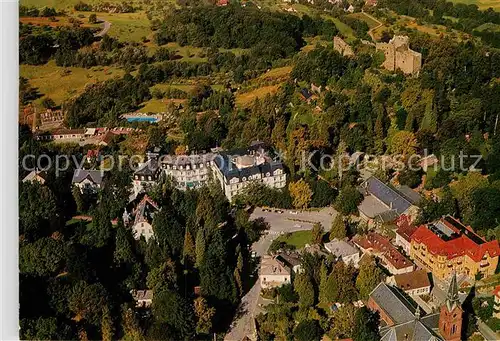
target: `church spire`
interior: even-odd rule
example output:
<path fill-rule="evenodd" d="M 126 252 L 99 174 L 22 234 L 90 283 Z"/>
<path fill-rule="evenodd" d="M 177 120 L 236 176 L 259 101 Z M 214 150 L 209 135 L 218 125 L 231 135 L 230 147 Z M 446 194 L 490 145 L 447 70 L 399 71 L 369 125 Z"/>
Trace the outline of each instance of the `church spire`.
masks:
<path fill-rule="evenodd" d="M 448 289 L 446 301 L 446 305 L 448 309 L 448 311 L 452 311 L 455 307 L 460 305 L 458 291 L 458 286 L 456 276 L 456 272 L 453 272 L 452 278 Z"/>

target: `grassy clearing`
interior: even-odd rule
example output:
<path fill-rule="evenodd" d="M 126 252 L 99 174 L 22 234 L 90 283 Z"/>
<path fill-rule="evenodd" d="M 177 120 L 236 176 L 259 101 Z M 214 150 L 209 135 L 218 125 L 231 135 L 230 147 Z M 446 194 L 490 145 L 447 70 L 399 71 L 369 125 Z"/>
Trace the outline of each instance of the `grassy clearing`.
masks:
<path fill-rule="evenodd" d="M 57 20 L 55 21 L 50 20 L 50 18 L 42 17 L 19 17 L 19 21 L 24 24 L 28 24 L 38 26 L 46 26 L 55 27 L 68 26 L 72 26 L 73 24 L 69 22 L 70 16 L 59 16 L 54 18 Z M 86 20 L 79 19 L 82 23 L 81 27 L 99 27 L 96 25 L 88 24 Z"/>
<path fill-rule="evenodd" d="M 456 3 L 462 3 L 468 5 L 474 4 L 478 6 L 480 10 L 485 10 L 489 8 L 490 7 L 494 9 L 496 11 L 500 11 L 500 1 L 496 0 L 450 0 L 451 2 Z"/>
<path fill-rule="evenodd" d="M 189 84 L 167 83 L 160 83 L 162 84 L 157 84 L 151 87 L 151 90 L 156 89 L 158 89 L 164 91 L 173 88 L 181 90 L 189 94 L 195 87 L 195 85 L 193 84 Z M 224 89 L 224 85 L 222 84 L 212 84 L 211 86 L 214 91 L 220 91 Z"/>
<path fill-rule="evenodd" d="M 500 25 L 495 24 L 491 23 L 486 23 L 482 25 L 481 25 L 474 29 L 474 30 L 482 32 L 482 31 L 495 32 L 500 32 Z"/>
<path fill-rule="evenodd" d="M 46 7 L 52 7 L 58 9 L 73 9 L 74 5 L 82 0 L 19 0 L 20 5 L 29 6 L 33 6 L 39 8 Z M 101 3 L 106 1 L 98 0 L 86 0 L 83 2 L 90 4 L 96 4 Z M 137 0 L 129 0 L 128 2 L 133 4 L 140 5 L 141 1 Z"/>
<path fill-rule="evenodd" d="M 268 94 L 273 94 L 277 92 L 280 86 L 279 84 L 275 85 L 265 86 L 247 92 L 241 93 L 237 93 L 236 98 L 236 103 L 238 106 L 245 107 L 249 106 L 256 98 L 264 98 Z"/>
<path fill-rule="evenodd" d="M 47 6 L 48 7 L 52 7 L 58 9 L 64 9 L 73 8 L 74 5 L 80 1 L 78 0 L 20 0 L 20 5 L 29 6 L 33 6 L 39 8 Z M 93 4 L 98 2 L 98 0 L 89 0 L 85 3 Z"/>
<path fill-rule="evenodd" d="M 346 41 L 350 43 L 352 43 L 356 38 L 353 29 L 344 23 L 340 21 L 340 19 L 324 14 L 322 16 L 323 19 L 330 20 L 334 22 L 341 35 L 344 36 Z"/>
<path fill-rule="evenodd" d="M 284 67 L 274 68 L 263 74 L 258 77 L 259 80 L 266 80 L 264 81 L 275 80 L 285 78 L 290 74 L 292 70 L 292 66 L 286 66 Z"/>
<path fill-rule="evenodd" d="M 123 70 L 113 67 L 95 67 L 90 69 L 75 67 L 62 67 L 56 66 L 55 61 L 51 60 L 46 65 L 20 65 L 20 76 L 27 78 L 32 86 L 38 88 L 39 93 L 53 99 L 57 105 L 72 97 L 81 93 L 87 84 L 95 83 L 116 77 L 120 77 L 124 74 Z M 35 104 L 41 100 L 42 99 L 38 99 Z"/>
<path fill-rule="evenodd" d="M 306 230 L 308 231 L 298 231 L 290 233 L 285 234 L 277 238 L 276 241 L 280 242 L 284 242 L 289 245 L 295 246 L 296 249 L 300 249 L 302 248 L 307 244 L 311 244 L 312 234 L 311 230 Z"/>
<path fill-rule="evenodd" d="M 163 98 L 165 99 L 152 99 L 148 101 L 141 104 L 141 108 L 136 111 L 139 112 L 149 112 L 156 113 L 165 112 L 168 104 L 171 103 L 179 104 L 184 103 L 188 100 L 184 99 L 167 99 Z"/>
<path fill-rule="evenodd" d="M 348 15 L 348 17 L 351 17 L 366 22 L 370 29 L 377 26 L 378 24 L 377 22 L 365 14 L 365 13 L 360 12 L 358 13 L 353 13 Z"/>
<path fill-rule="evenodd" d="M 188 93 L 194 89 L 194 85 L 186 84 L 174 84 L 160 83 L 162 84 L 157 84 L 152 87 L 151 89 L 158 89 L 164 91 L 169 89 L 174 88 L 184 91 Z"/>
<path fill-rule="evenodd" d="M 111 23 L 111 27 L 107 34 L 112 37 L 113 37 L 125 42 L 141 42 L 143 38 L 152 39 L 152 32 L 150 28 L 150 23 L 145 12 L 138 12 L 136 13 L 97 13 L 97 18 L 107 21 Z M 91 12 L 78 12 L 78 14 L 82 14 L 87 18 L 81 19 L 84 23 L 87 19 Z M 102 24 L 98 24 L 99 27 L 102 27 Z"/>
<path fill-rule="evenodd" d="M 137 111 L 144 112 L 152 112 L 156 113 L 160 112 L 164 112 L 166 109 L 167 104 L 164 99 L 152 99 L 148 101 L 143 103 L 141 108 Z"/>

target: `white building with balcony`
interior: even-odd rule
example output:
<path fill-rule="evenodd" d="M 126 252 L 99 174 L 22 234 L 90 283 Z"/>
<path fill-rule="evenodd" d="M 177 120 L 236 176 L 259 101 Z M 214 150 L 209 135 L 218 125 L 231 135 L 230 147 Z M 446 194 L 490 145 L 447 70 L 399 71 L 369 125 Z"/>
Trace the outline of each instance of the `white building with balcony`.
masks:
<path fill-rule="evenodd" d="M 286 175 L 283 168 L 283 164 L 279 161 L 276 161 L 267 155 L 261 144 L 253 144 L 251 147 L 245 150 L 234 151 L 229 153 L 222 153 L 215 157 L 213 168 L 215 177 L 219 180 L 224 193 L 230 202 L 231 202 L 236 195 L 241 193 L 245 187 L 252 183 L 259 182 L 264 184 L 272 188 L 284 188 L 286 185 Z"/>

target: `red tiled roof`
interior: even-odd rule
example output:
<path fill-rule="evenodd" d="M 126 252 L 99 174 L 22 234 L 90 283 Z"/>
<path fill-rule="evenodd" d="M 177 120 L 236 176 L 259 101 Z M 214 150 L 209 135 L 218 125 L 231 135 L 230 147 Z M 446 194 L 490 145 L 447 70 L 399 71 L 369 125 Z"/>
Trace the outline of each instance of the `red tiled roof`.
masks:
<path fill-rule="evenodd" d="M 399 269 L 403 269 L 413 265 L 413 263 L 398 251 L 394 246 L 390 245 L 390 247 L 388 251 L 384 253 L 383 257 L 384 257 L 385 261 L 391 264 L 394 268 Z"/>
<path fill-rule="evenodd" d="M 85 133 L 85 129 L 75 129 L 59 128 L 61 129 L 57 129 L 52 132 L 52 135 L 82 135 Z"/>
<path fill-rule="evenodd" d="M 99 150 L 90 150 L 92 149 L 88 150 L 87 154 L 87 158 L 94 157 L 98 157 L 99 155 Z"/>
<path fill-rule="evenodd" d="M 396 219 L 396 224 L 398 227 L 396 233 L 403 237 L 406 241 L 410 242 L 411 238 L 411 235 L 415 232 L 417 228 L 411 222 L 410 217 L 409 217 L 405 215 L 402 215 Z"/>
<path fill-rule="evenodd" d="M 395 269 L 400 269 L 412 266 L 412 262 L 403 255 L 392 245 L 388 239 L 378 234 L 373 232 L 369 232 L 366 236 L 357 236 L 353 238 L 353 242 L 359 246 L 364 249 L 370 250 L 370 249 L 381 257 L 387 262 L 391 264 Z"/>
<path fill-rule="evenodd" d="M 390 241 L 386 238 L 378 234 L 370 231 L 367 235 L 363 236 L 355 236 L 352 241 L 361 247 L 361 248 L 366 249 L 372 249 L 375 253 L 379 253 L 387 251 L 391 246 Z"/>
<path fill-rule="evenodd" d="M 398 287 L 404 290 L 410 290 L 422 288 L 426 287 L 430 287 L 430 281 L 426 271 L 424 270 L 418 270 L 416 271 L 402 274 L 398 274 L 394 276 L 395 281 Z"/>
<path fill-rule="evenodd" d="M 411 239 L 426 245 L 430 253 L 436 255 L 447 256 L 447 259 L 452 259 L 460 256 L 467 255 L 476 262 L 480 261 L 487 252 L 491 258 L 500 255 L 500 247 L 497 240 L 490 241 L 479 245 L 463 234 L 456 238 L 446 241 L 442 239 L 431 231 L 426 226 L 422 225 L 412 234 Z"/>
<path fill-rule="evenodd" d="M 493 292 L 493 296 L 499 296 L 500 298 L 500 285 L 498 286 L 496 286 Z"/>

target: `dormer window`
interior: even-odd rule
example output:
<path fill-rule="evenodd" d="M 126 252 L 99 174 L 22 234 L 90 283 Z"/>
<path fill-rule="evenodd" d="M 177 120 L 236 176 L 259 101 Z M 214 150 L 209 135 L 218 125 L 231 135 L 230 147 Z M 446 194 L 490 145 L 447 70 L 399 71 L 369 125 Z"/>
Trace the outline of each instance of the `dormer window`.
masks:
<path fill-rule="evenodd" d="M 266 174 L 266 177 L 269 177 L 270 175 L 270 173 L 268 171 Z"/>
<path fill-rule="evenodd" d="M 177 169 L 176 166 L 172 166 L 172 169 L 175 170 Z"/>
<path fill-rule="evenodd" d="M 248 178 L 244 177 L 243 176 L 242 181 L 246 181 L 247 179 Z"/>

